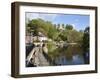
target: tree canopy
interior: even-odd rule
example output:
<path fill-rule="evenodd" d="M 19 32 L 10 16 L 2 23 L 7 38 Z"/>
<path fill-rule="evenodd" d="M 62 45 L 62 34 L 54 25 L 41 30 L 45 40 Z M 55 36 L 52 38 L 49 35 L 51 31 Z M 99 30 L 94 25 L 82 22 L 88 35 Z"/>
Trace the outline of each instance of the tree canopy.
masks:
<path fill-rule="evenodd" d="M 34 35 L 38 35 L 38 32 L 41 32 L 42 33 L 47 37 L 55 41 L 62 41 L 73 42 L 77 42 L 81 40 L 82 40 L 83 34 L 83 32 L 78 31 L 74 29 L 73 30 L 73 26 L 69 24 L 64 25 L 66 24 L 62 24 L 62 27 L 65 28 L 63 31 L 57 29 L 60 29 L 56 27 L 56 26 L 60 27 L 60 24 L 56 25 L 58 24 L 52 24 L 52 22 L 46 21 L 39 18 L 38 19 L 34 19 L 30 20 L 29 21 L 26 26 L 26 30 L 29 32 L 30 32 Z"/>
<path fill-rule="evenodd" d="M 84 51 L 88 51 L 89 49 L 89 27 L 86 27 L 84 31 L 83 41 L 83 45 Z"/>
<path fill-rule="evenodd" d="M 68 25 L 67 23 L 65 28 L 68 30 L 72 30 L 73 28 L 73 26 L 69 24 Z"/>

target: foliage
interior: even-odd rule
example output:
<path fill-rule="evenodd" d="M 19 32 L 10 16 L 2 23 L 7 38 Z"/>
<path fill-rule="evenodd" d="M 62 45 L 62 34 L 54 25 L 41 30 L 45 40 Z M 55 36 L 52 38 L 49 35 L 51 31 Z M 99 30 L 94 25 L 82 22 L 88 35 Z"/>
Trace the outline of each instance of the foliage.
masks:
<path fill-rule="evenodd" d="M 26 31 L 28 34 L 29 32 L 31 36 L 32 33 L 32 36 L 37 36 L 37 39 L 40 31 L 43 35 L 44 35 L 49 39 L 52 41 L 47 40 L 49 41 L 47 41 L 48 55 L 53 59 L 55 59 L 55 57 L 66 54 L 67 53 L 66 57 L 71 58 L 72 58 L 73 52 L 71 51 L 74 51 L 74 53 L 77 53 L 82 50 L 79 48 L 80 49 L 75 49 L 78 47 L 74 48 L 76 47 L 73 48 L 73 44 L 71 47 L 68 48 L 67 46 L 66 48 L 64 47 L 57 46 L 58 44 L 56 46 L 56 43 L 59 43 L 61 41 L 67 44 L 68 43 L 76 43 L 81 44 L 77 46 L 81 47 L 79 46 L 81 45 L 83 49 L 83 51 L 85 51 L 89 50 L 89 27 L 85 27 L 87 28 L 84 30 L 77 31 L 77 30 L 73 28 L 73 26 L 69 24 L 65 25 L 66 24 L 59 25 L 61 24 L 52 24 L 52 22 L 47 21 L 37 18 L 39 19 L 35 19 L 29 20 L 26 24 Z M 63 28 L 63 30 L 59 29 L 62 25 Z M 37 40 L 36 42 L 38 42 Z"/>
<path fill-rule="evenodd" d="M 30 27 L 30 30 L 33 30 L 33 34 L 36 35 L 38 35 L 38 32 L 41 32 L 45 35 L 47 35 L 48 27 L 46 27 L 46 23 L 41 19 L 34 19 L 29 22 L 27 27 Z"/>
<path fill-rule="evenodd" d="M 66 25 L 62 24 L 62 27 L 66 27 L 65 28 L 63 31 L 59 30 L 60 24 L 56 25 L 58 24 L 54 24 L 54 26 L 51 22 L 43 20 L 38 18 L 39 19 L 33 19 L 28 22 L 26 26 L 27 33 L 28 32 L 29 32 L 33 34 L 34 35 L 38 36 L 38 32 L 40 32 L 46 36 L 47 37 L 53 40 L 54 41 L 59 41 L 74 42 L 81 42 L 83 38 L 82 39 L 83 35 L 83 32 L 82 31 L 78 31 L 74 29 L 73 30 L 73 26 L 69 24 Z M 55 27 L 58 26 L 58 28 Z"/>
<path fill-rule="evenodd" d="M 72 30 L 73 28 L 73 26 L 69 24 L 68 25 L 67 23 L 65 28 L 68 30 Z"/>
<path fill-rule="evenodd" d="M 62 33 L 61 32 L 59 36 L 62 41 L 67 41 L 67 34 L 64 30 Z"/>
<path fill-rule="evenodd" d="M 84 33 L 81 33 L 75 30 L 65 30 L 64 32 L 63 30 L 63 35 L 65 39 L 66 40 L 68 41 L 66 42 L 75 42 L 76 43 L 82 40 L 83 34 Z"/>
<path fill-rule="evenodd" d="M 45 21 L 41 19 L 34 19 L 30 21 L 26 27 L 27 30 L 29 30 L 27 28 L 29 28 L 30 33 L 32 29 L 33 30 L 32 34 L 33 32 L 33 35 L 38 35 L 38 32 L 41 32 L 42 33 L 49 38 L 53 39 L 54 41 L 55 39 L 58 35 L 57 29 L 55 28 L 51 22 Z"/>
<path fill-rule="evenodd" d="M 88 51 L 89 47 L 89 27 L 86 27 L 84 31 L 83 42 L 83 47 L 84 51 Z"/>
<path fill-rule="evenodd" d="M 57 57 L 57 55 L 59 52 L 56 47 L 56 45 L 52 42 L 48 42 L 47 46 L 48 48 L 48 55 L 53 59 L 56 55 Z"/>

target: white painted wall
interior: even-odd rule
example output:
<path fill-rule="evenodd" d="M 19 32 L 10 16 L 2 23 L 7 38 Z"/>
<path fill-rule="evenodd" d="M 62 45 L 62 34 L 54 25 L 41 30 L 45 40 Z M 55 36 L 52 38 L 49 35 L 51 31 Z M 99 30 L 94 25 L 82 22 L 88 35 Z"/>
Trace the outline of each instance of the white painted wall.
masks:
<path fill-rule="evenodd" d="M 0 60 L 0 64 L 1 62 L 0 69 L 0 80 L 16 80 L 16 79 L 11 77 L 10 74 L 11 74 L 10 72 L 11 68 L 10 70 L 11 66 L 11 2 L 16 1 L 25 1 L 46 3 L 62 4 L 67 4 L 86 5 L 91 6 L 95 5 L 93 6 L 98 6 L 99 9 L 98 14 L 100 14 L 100 0 L 1 0 L 0 5 L 0 55 L 1 53 Z M 100 80 L 100 56 L 99 52 L 100 54 L 100 49 L 98 48 L 98 63 L 99 73 L 95 74 L 88 74 L 72 75 L 56 76 L 50 77 L 46 77 L 30 78 L 22 78 L 17 80 Z M 98 36 L 98 43 L 99 45 L 97 46 L 100 47 L 100 36 Z M 98 35 L 100 35 L 100 27 L 98 27 Z M 98 23 L 100 20 L 100 16 L 98 16 Z M 100 26 L 100 23 L 97 25 Z"/>

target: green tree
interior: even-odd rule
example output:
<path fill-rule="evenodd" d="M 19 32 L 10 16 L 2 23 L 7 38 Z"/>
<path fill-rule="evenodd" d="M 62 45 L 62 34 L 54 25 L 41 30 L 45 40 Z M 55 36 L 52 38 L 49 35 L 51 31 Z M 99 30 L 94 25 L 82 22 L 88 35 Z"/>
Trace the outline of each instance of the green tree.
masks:
<path fill-rule="evenodd" d="M 64 30 L 63 32 L 59 34 L 59 37 L 62 39 L 60 40 L 67 41 L 67 34 Z"/>
<path fill-rule="evenodd" d="M 85 52 L 89 50 L 89 27 L 86 27 L 84 31 L 83 42 L 83 49 Z"/>
<path fill-rule="evenodd" d="M 63 29 L 65 26 L 63 23 L 62 25 Z"/>
<path fill-rule="evenodd" d="M 83 33 L 81 33 L 76 30 L 71 30 L 65 29 L 67 30 L 63 31 L 63 34 L 67 40 L 69 43 L 73 42 L 77 43 L 81 41 L 83 36 Z M 67 37 L 68 38 L 66 38 L 66 37 Z"/>
<path fill-rule="evenodd" d="M 46 28 L 47 25 L 45 21 L 41 19 L 35 19 L 31 20 L 28 24 L 28 28 L 29 26 L 31 31 L 32 29 L 33 35 L 38 35 L 38 32 L 42 32 L 43 34 L 47 35 L 47 31 L 50 29 L 47 27 Z"/>
<path fill-rule="evenodd" d="M 67 23 L 65 28 L 68 30 L 72 30 L 73 28 L 73 26 L 69 24 L 68 25 Z"/>
<path fill-rule="evenodd" d="M 60 28 L 60 24 L 58 24 L 58 28 Z"/>
<path fill-rule="evenodd" d="M 56 40 L 56 39 L 58 36 L 58 32 L 56 28 L 51 25 L 50 27 L 49 25 L 48 37 L 54 40 Z"/>
<path fill-rule="evenodd" d="M 38 36 L 38 32 L 41 32 L 42 33 L 49 38 L 53 39 L 54 41 L 56 39 L 58 35 L 58 31 L 57 30 L 55 26 L 54 28 L 54 26 L 51 22 L 42 20 L 43 19 L 34 19 L 30 21 L 29 21 L 26 28 L 29 28 L 29 31 L 31 31 L 33 34 L 34 35 Z M 27 30 L 28 32 L 28 29 L 26 29 Z"/>

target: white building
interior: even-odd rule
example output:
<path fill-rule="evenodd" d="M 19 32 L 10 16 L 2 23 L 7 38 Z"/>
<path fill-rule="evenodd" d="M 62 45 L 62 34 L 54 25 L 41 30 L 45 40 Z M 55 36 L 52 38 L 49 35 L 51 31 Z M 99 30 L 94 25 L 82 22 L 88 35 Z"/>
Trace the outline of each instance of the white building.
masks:
<path fill-rule="evenodd" d="M 38 40 L 39 38 L 39 41 L 43 42 L 41 41 L 47 41 L 49 39 L 47 37 L 43 36 L 39 36 Z"/>
<path fill-rule="evenodd" d="M 43 33 L 39 32 L 39 36 L 38 40 L 41 41 L 47 41 L 48 39 Z"/>
<path fill-rule="evenodd" d="M 42 42 L 43 41 L 47 41 L 49 39 L 47 37 L 40 32 L 39 31 L 39 35 L 37 36 L 33 36 L 32 40 L 33 38 L 33 41 L 38 41 Z"/>

